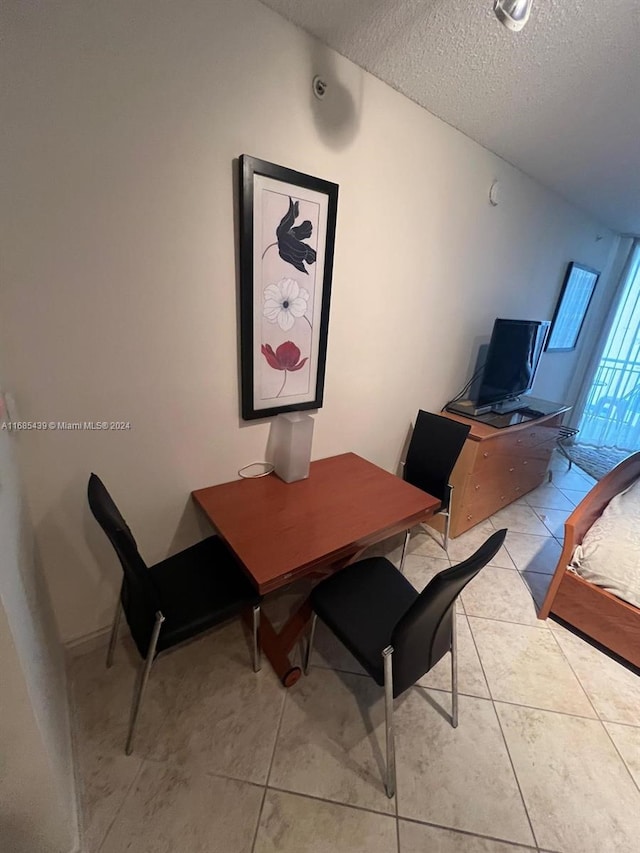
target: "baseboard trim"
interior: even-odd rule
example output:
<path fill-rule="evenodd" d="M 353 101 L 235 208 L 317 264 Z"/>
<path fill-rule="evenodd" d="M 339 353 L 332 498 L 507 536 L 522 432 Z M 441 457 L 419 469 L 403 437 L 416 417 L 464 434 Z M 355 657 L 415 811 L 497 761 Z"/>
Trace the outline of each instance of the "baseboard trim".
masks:
<path fill-rule="evenodd" d="M 109 640 L 111 629 L 110 627 L 105 627 L 89 634 L 78 637 L 68 641 L 63 644 L 67 656 L 71 658 L 75 658 L 107 647 Z"/>

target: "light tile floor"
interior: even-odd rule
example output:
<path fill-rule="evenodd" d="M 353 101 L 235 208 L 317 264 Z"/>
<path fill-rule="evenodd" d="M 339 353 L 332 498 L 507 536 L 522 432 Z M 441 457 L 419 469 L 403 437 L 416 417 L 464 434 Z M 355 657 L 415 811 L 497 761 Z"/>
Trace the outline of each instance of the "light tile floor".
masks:
<path fill-rule="evenodd" d="M 121 642 L 113 669 L 105 670 L 103 651 L 77 658 L 70 665 L 86 853 L 377 853 L 514 853 L 527 850 L 590 853 L 637 851 L 640 834 L 640 678 L 554 622 L 538 622 L 533 601 L 541 602 L 559 555 L 563 519 L 594 482 L 560 457 L 553 460 L 554 479 L 451 543 L 448 557 L 427 532 L 417 530 L 411 541 L 406 574 L 420 589 L 437 572 L 469 555 L 496 527 L 508 526 L 507 544 L 463 594 L 458 602 L 460 725 L 451 729 L 449 660 L 445 660 L 396 702 L 398 793 L 389 801 L 383 791 L 384 715 L 381 691 L 328 632 L 319 627 L 310 676 L 285 692 L 266 662 L 258 675 L 252 673 L 247 638 L 239 623 L 231 623 L 159 660 L 154 668 L 134 754 L 127 758 L 123 749 L 136 662 L 129 642 Z M 268 606 L 284 611 L 295 599 L 290 592 Z M 399 541 L 390 541 L 381 549 L 395 560 L 399 555 Z"/>

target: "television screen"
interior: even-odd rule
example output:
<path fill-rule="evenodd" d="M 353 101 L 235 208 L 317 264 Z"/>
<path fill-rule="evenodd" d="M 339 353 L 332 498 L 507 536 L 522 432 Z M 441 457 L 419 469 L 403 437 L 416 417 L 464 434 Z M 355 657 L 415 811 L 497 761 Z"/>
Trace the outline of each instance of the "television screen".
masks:
<path fill-rule="evenodd" d="M 550 324 L 550 321 L 535 321 L 502 319 L 498 318 L 495 322 L 488 350 L 481 383 L 478 394 L 478 405 L 484 405 L 514 398 L 528 391 L 532 388 Z"/>

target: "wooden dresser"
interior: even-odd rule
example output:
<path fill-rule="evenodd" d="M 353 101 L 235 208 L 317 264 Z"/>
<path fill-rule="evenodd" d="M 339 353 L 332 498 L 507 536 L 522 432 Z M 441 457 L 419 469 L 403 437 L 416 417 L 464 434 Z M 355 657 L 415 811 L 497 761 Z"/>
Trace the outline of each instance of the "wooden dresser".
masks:
<path fill-rule="evenodd" d="M 456 537 L 541 484 L 545 478 L 551 454 L 555 445 L 566 409 L 532 420 L 500 429 L 448 412 L 441 412 L 442 415 L 471 426 L 471 430 L 455 467 L 450 481 L 453 487 L 450 535 Z"/>

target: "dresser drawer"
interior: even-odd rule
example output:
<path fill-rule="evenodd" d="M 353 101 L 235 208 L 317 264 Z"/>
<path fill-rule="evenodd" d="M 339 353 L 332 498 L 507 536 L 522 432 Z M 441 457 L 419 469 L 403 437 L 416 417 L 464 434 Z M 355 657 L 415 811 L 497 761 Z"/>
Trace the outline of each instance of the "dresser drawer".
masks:
<path fill-rule="evenodd" d="M 469 502 L 462 505 L 459 510 L 459 526 L 467 529 L 492 515 L 500 509 L 508 505 L 515 499 L 513 495 L 508 494 L 506 490 L 492 490 L 479 493 L 470 498 Z"/>
<path fill-rule="evenodd" d="M 555 429 L 550 437 L 548 430 L 540 428 L 535 430 L 531 429 L 522 431 L 516 434 L 506 435 L 481 442 L 476 453 L 472 474 L 485 478 L 490 478 L 499 472 L 506 472 L 510 469 L 521 464 L 526 461 L 530 464 L 534 460 L 548 460 L 555 445 Z"/>
<path fill-rule="evenodd" d="M 526 425 L 498 430 L 483 426 L 474 426 L 453 471 L 451 482 L 454 487 L 452 502 L 451 535 L 457 536 L 529 492 L 543 483 L 551 454 L 554 448 L 563 416 L 559 414 L 543 418 Z M 461 416 L 453 418 L 465 422 Z"/>
<path fill-rule="evenodd" d="M 505 442 L 503 436 L 480 442 L 476 454 L 472 471 L 472 475 L 477 475 L 485 478 L 489 478 L 509 467 L 510 461 L 515 454 L 509 443 Z"/>

